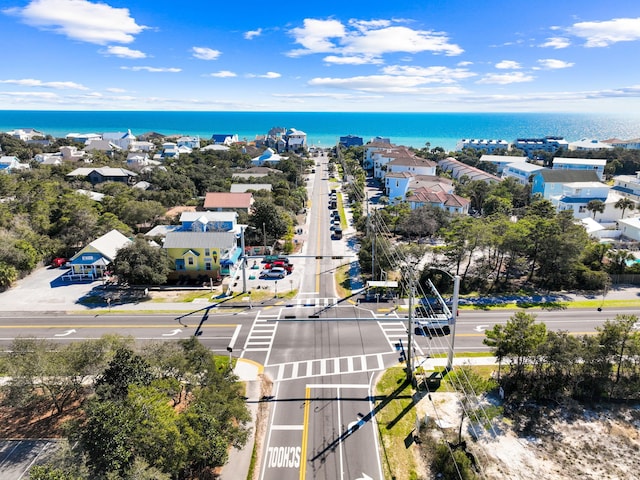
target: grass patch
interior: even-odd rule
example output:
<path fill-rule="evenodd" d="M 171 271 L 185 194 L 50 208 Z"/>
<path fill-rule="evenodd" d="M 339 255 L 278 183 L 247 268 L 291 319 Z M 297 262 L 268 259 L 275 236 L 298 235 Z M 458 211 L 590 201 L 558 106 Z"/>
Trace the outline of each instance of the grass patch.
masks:
<path fill-rule="evenodd" d="M 399 366 L 386 370 L 376 385 L 376 410 L 380 410 L 376 413 L 377 425 L 381 443 L 381 455 L 384 473 L 384 478 L 391 478 L 399 480 L 406 480 L 418 478 L 416 471 L 416 465 L 412 449 L 407 447 L 406 440 L 410 438 L 415 427 L 416 417 L 415 406 L 413 402 L 413 389 L 411 385 L 405 382 L 406 378 L 405 370 Z"/>
<path fill-rule="evenodd" d="M 352 292 L 351 289 L 350 264 L 340 265 L 336 270 L 335 277 L 335 281 L 337 293 L 340 298 L 345 298 L 351 296 Z"/>

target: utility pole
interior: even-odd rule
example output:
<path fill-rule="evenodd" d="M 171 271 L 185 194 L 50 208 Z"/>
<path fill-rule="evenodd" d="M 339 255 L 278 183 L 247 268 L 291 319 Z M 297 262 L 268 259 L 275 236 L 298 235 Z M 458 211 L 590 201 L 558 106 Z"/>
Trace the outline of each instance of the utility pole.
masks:
<path fill-rule="evenodd" d="M 450 334 L 451 338 L 450 341 L 448 359 L 446 368 L 448 372 L 452 370 L 453 366 L 454 348 L 455 337 L 456 331 L 456 320 L 457 316 L 459 299 L 460 279 L 461 279 L 459 275 L 454 275 L 453 278 L 454 286 L 452 303 L 451 318 Z"/>
<path fill-rule="evenodd" d="M 370 214 L 369 207 L 369 200 L 368 193 L 365 192 L 366 203 L 367 221 L 368 232 L 371 238 L 371 257 L 372 269 L 371 273 L 372 275 L 371 279 L 375 281 L 376 276 L 375 275 L 375 230 L 373 227 Z"/>
<path fill-rule="evenodd" d="M 241 227 L 241 251 L 242 273 L 242 286 L 243 288 L 242 293 L 246 293 L 247 289 L 246 268 L 245 244 L 245 227 L 243 224 Z"/>
<path fill-rule="evenodd" d="M 266 231 L 266 227 L 265 222 L 262 223 L 263 229 L 263 234 L 264 248 L 264 252 L 262 252 L 266 255 L 267 254 L 266 247 L 267 249 Z"/>
<path fill-rule="evenodd" d="M 406 353 L 407 375 L 407 381 L 413 385 L 413 381 L 414 379 L 413 375 L 412 352 L 413 321 L 414 282 L 413 273 L 411 272 L 409 287 L 409 301 L 408 324 L 408 341 Z"/>

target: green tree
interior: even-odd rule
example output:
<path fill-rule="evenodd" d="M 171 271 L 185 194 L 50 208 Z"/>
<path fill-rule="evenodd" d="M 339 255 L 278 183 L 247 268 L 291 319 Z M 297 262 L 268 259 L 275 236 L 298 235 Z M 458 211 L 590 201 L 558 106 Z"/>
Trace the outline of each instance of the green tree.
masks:
<path fill-rule="evenodd" d="M 117 253 L 113 263 L 114 271 L 120 282 L 131 285 L 161 285 L 165 283 L 168 275 L 171 270 L 171 263 L 168 257 L 165 249 L 153 246 L 144 238 L 136 238 L 133 243 L 122 247 Z"/>
<path fill-rule="evenodd" d="M 505 325 L 497 324 L 490 330 L 486 332 L 487 339 L 485 343 L 493 348 L 493 353 L 500 359 L 506 358 L 509 362 L 512 373 L 516 379 L 522 379 L 526 366 L 537 352 L 540 345 L 545 341 L 547 333 L 545 324 L 535 322 L 536 316 L 522 312 L 517 312 L 509 319 Z"/>
<path fill-rule="evenodd" d="M 608 269 L 609 273 L 614 274 L 623 274 L 627 267 L 627 262 L 635 261 L 635 257 L 633 253 L 627 250 L 619 249 L 611 249 L 606 252 L 606 256 L 609 261 Z"/>
<path fill-rule="evenodd" d="M 9 365 L 9 397 L 13 405 L 29 405 L 42 398 L 47 398 L 58 414 L 62 413 L 67 405 L 84 391 L 86 382 L 94 376 L 104 365 L 109 346 L 104 340 L 87 340 L 60 347 L 56 344 L 45 340 L 30 338 L 17 338 L 12 342 Z"/>
<path fill-rule="evenodd" d="M 120 348 L 116 352 L 113 358 L 105 370 L 96 380 L 96 391 L 100 398 L 107 399 L 122 400 L 127 397 L 130 385 L 148 386 L 153 378 L 148 362 L 128 348 Z"/>
<path fill-rule="evenodd" d="M 17 280 L 18 276 L 18 272 L 16 268 L 12 265 L 10 265 L 0 260 L 0 288 L 8 288 Z"/>
<path fill-rule="evenodd" d="M 634 210 L 636 206 L 635 202 L 634 202 L 630 199 L 626 197 L 621 197 L 614 205 L 615 209 L 620 209 L 622 210 L 621 214 L 621 218 L 624 218 L 625 211 L 628 210 Z"/>
<path fill-rule="evenodd" d="M 596 199 L 592 200 L 590 200 L 587 204 L 586 209 L 591 212 L 592 212 L 593 216 L 594 220 L 595 218 L 597 213 L 603 213 L 605 209 L 605 204 L 602 200 Z"/>

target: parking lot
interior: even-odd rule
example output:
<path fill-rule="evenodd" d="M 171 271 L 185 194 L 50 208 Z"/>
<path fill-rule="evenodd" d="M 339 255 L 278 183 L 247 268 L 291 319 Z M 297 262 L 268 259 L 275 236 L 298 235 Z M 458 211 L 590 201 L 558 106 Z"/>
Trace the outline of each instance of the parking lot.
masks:
<path fill-rule="evenodd" d="M 10 289 L 0 294 L 0 311 L 51 311 L 85 309 L 82 305 L 78 303 L 78 299 L 89 293 L 95 286 L 99 286 L 102 282 L 98 280 L 90 282 L 72 283 L 62 280 L 62 275 L 69 269 L 42 267 L 37 269 L 28 276 L 20 280 Z"/>
<path fill-rule="evenodd" d="M 24 478 L 29 468 L 36 464 L 45 463 L 58 446 L 57 441 L 48 439 L 17 439 L 13 440 L 0 440 L 0 475 L 3 480 L 19 480 Z"/>

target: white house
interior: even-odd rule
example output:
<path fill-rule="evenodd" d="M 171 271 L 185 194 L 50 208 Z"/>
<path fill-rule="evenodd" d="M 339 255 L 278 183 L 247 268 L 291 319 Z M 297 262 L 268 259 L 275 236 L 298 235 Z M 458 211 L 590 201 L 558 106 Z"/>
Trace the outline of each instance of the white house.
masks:
<path fill-rule="evenodd" d="M 562 194 L 558 196 L 553 196 L 549 199 L 556 207 L 558 211 L 572 210 L 575 218 L 579 219 L 594 215 L 587 208 L 588 203 L 593 200 L 599 200 L 606 204 L 609 193 L 610 186 L 600 182 L 574 182 L 572 183 L 564 183 L 562 186 Z M 595 220 L 604 221 L 611 221 L 615 219 L 605 218 L 613 212 L 603 212 L 603 213 L 596 212 L 595 216 Z"/>
<path fill-rule="evenodd" d="M 574 142 L 569 143 L 568 148 L 569 151 L 579 151 L 602 150 L 609 150 L 613 148 L 613 146 L 609 144 L 599 141 L 595 139 L 590 139 L 584 138 Z"/>
<path fill-rule="evenodd" d="M 496 165 L 497 170 L 496 171 L 497 175 L 501 175 L 507 165 L 512 164 L 526 163 L 529 159 L 528 157 L 524 156 L 519 157 L 517 156 L 495 155 L 483 154 L 479 161 L 480 163 L 484 162 Z"/>
<path fill-rule="evenodd" d="M 184 136 L 177 139 L 176 143 L 177 143 L 178 148 L 182 147 L 186 147 L 192 150 L 200 147 L 200 136 Z"/>
<path fill-rule="evenodd" d="M 388 164 L 387 162 L 387 173 L 394 173 L 407 172 L 413 175 L 424 175 L 435 176 L 437 164 L 430 160 L 414 156 L 406 156 L 402 155 L 392 159 Z"/>
<path fill-rule="evenodd" d="M 383 141 L 377 138 L 369 142 L 365 146 L 365 158 L 363 164 L 363 168 L 367 170 L 373 169 L 374 165 L 373 156 L 378 152 L 385 150 L 390 149 L 394 147 L 389 141 Z"/>
<path fill-rule="evenodd" d="M 628 198 L 636 202 L 640 202 L 640 170 L 635 176 L 629 175 L 620 175 L 613 177 L 614 186 L 611 189 L 620 195 Z"/>
<path fill-rule="evenodd" d="M 623 236 L 631 240 L 640 241 L 640 217 L 635 217 L 631 218 L 622 219 L 618 221 L 619 228 Z"/>
<path fill-rule="evenodd" d="M 517 162 L 519 163 L 511 163 L 506 165 L 502 173 L 502 179 L 513 178 L 519 183 L 523 185 L 528 185 L 530 182 L 530 177 L 537 172 L 545 169 L 545 167 L 529 163 Z"/>
<path fill-rule="evenodd" d="M 102 135 L 102 139 L 110 142 L 116 145 L 122 149 L 126 150 L 130 149 L 132 143 L 136 141 L 136 137 L 132 134 L 130 129 L 125 132 L 104 132 Z"/>
<path fill-rule="evenodd" d="M 286 131 L 285 135 L 286 147 L 288 151 L 300 151 L 306 149 L 307 135 L 304 131 L 298 130 L 294 128 L 291 128 Z"/>
<path fill-rule="evenodd" d="M 602 180 L 604 176 L 604 169 L 606 165 L 606 159 L 593 159 L 575 158 L 555 157 L 553 160 L 553 170 L 559 170 L 563 169 L 568 170 L 591 170 L 596 172 L 600 180 Z"/>
<path fill-rule="evenodd" d="M 44 138 L 45 135 L 43 133 L 32 128 L 20 128 L 22 129 L 17 129 L 10 131 L 5 132 L 14 138 L 27 142 L 35 139 L 36 138 L 40 137 Z"/>
<path fill-rule="evenodd" d="M 528 157 L 532 158 L 535 151 L 542 151 L 550 153 L 554 153 L 561 149 L 568 150 L 568 142 L 563 137 L 553 136 L 547 136 L 542 138 L 518 138 L 513 143 L 513 148 L 523 150 Z"/>
<path fill-rule="evenodd" d="M 283 157 L 272 149 L 268 147 L 261 155 L 252 159 L 252 165 L 257 166 L 261 166 L 267 163 L 271 163 L 271 164 L 280 162 L 280 161 L 289 158 L 287 157 Z"/>
<path fill-rule="evenodd" d="M 0 172 L 7 173 L 20 170 L 25 170 L 31 167 L 27 164 L 22 164 L 17 157 L 13 156 L 0 156 Z"/>
<path fill-rule="evenodd" d="M 86 144 L 90 141 L 97 140 L 102 140 L 102 135 L 94 133 L 84 133 L 86 134 L 78 133 L 70 133 L 66 135 L 67 139 L 77 143 Z"/>

